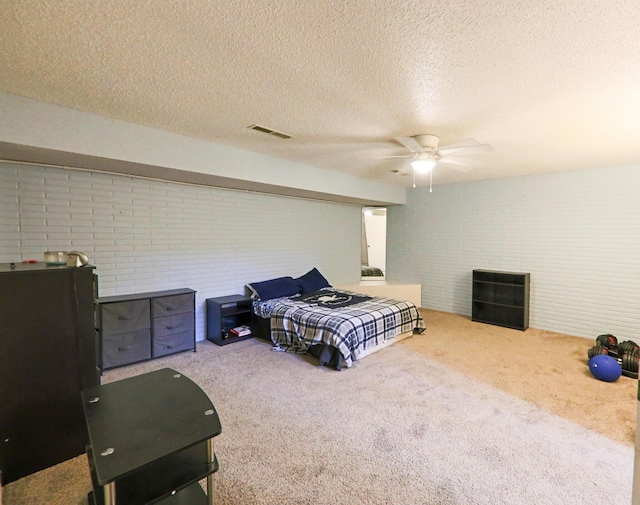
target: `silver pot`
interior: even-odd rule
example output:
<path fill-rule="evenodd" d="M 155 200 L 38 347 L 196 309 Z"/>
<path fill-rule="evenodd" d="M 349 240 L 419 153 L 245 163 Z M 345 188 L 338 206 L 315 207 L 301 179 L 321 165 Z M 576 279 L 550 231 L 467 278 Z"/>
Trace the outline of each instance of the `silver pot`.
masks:
<path fill-rule="evenodd" d="M 66 264 L 67 258 L 67 251 L 44 251 L 44 261 L 49 264 Z"/>

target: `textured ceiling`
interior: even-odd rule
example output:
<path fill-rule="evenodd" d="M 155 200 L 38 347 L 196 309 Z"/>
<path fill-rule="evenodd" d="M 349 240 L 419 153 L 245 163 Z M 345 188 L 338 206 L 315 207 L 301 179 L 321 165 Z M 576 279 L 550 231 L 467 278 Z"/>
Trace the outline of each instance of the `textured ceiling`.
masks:
<path fill-rule="evenodd" d="M 410 178 L 391 173 L 403 160 L 381 158 L 407 152 L 392 138 L 427 133 L 440 135 L 442 146 L 472 137 L 495 148 L 485 159 L 487 166 L 463 172 L 437 165 L 433 173 L 434 184 L 636 163 L 640 161 L 640 7 L 637 0 L 537 0 L 529 3 L 510 0 L 449 0 L 442 2 L 385 0 L 355 1 L 214 1 L 160 0 L 28 1 L 0 0 L 0 90 L 112 118 L 400 185 L 410 185 Z M 287 140 L 246 129 L 254 123 L 293 135 Z"/>

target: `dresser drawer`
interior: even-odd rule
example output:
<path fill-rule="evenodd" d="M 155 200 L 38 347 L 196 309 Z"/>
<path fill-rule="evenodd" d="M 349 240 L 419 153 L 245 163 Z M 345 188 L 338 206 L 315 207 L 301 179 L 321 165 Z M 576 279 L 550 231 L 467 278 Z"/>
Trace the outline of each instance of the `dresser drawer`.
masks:
<path fill-rule="evenodd" d="M 188 288 L 177 289 L 140 293 L 126 294 L 95 298 L 95 325 L 97 333 L 100 366 L 102 370 L 148 360 L 161 356 L 189 350 L 195 351 L 195 291 Z"/>
<path fill-rule="evenodd" d="M 154 328 L 154 338 L 159 338 L 157 337 L 188 331 L 194 332 L 194 312 L 188 312 L 186 313 L 176 314 L 174 315 L 154 318 L 153 324 Z"/>
<path fill-rule="evenodd" d="M 102 338 L 102 368 L 104 369 L 128 364 L 152 358 L 151 357 L 151 334 L 149 328 L 115 335 L 104 335 Z"/>
<path fill-rule="evenodd" d="M 193 312 L 194 308 L 194 295 L 190 293 L 188 294 L 183 294 L 152 299 L 154 317 L 165 316 L 165 315 L 189 312 Z"/>
<path fill-rule="evenodd" d="M 158 337 L 157 334 L 154 338 L 154 357 L 156 357 L 170 354 L 185 350 L 194 349 L 194 334 L 192 330 Z"/>
<path fill-rule="evenodd" d="M 101 305 L 102 319 L 102 336 L 132 332 L 138 330 L 150 328 L 150 305 L 149 300 L 134 300 L 121 302 L 109 303 Z"/>

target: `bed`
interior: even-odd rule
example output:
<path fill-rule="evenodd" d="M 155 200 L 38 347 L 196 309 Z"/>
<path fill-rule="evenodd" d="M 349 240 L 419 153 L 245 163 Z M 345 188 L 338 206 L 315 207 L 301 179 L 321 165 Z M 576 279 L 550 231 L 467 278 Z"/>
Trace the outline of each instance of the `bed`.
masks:
<path fill-rule="evenodd" d="M 254 335 L 271 342 L 276 350 L 310 354 L 319 359 L 319 364 L 340 370 L 344 367 L 351 367 L 353 362 L 412 335 L 424 332 L 425 324 L 416 306 L 409 301 L 374 296 L 333 288 L 316 268 L 299 278 L 284 277 L 247 285 L 254 297 L 252 331 Z"/>

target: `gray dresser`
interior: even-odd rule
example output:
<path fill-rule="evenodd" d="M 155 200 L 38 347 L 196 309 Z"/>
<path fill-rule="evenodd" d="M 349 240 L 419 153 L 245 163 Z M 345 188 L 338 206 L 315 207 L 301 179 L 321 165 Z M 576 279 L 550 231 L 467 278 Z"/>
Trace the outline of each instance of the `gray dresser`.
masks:
<path fill-rule="evenodd" d="M 195 291 L 188 288 L 180 289 L 96 298 L 95 303 L 95 315 L 98 357 L 98 362 L 101 371 L 188 350 L 196 351 L 195 336 Z"/>

